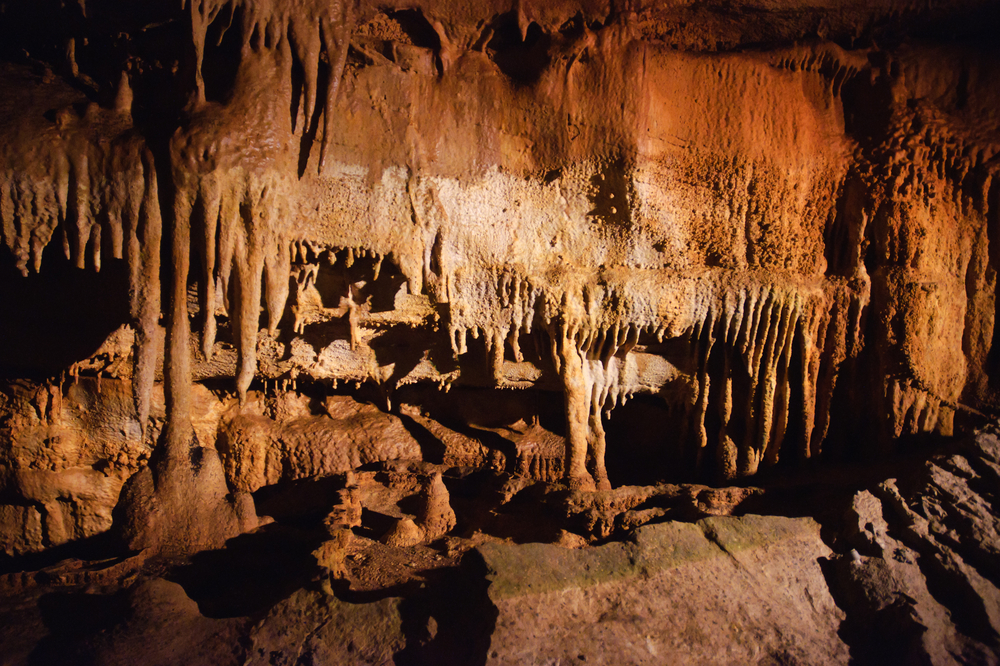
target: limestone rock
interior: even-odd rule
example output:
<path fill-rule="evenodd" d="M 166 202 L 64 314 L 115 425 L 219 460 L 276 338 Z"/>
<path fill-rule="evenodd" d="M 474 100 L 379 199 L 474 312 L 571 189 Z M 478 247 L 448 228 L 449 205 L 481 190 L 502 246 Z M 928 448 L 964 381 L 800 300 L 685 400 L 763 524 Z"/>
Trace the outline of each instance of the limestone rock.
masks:
<path fill-rule="evenodd" d="M 146 462 L 151 451 L 133 415 L 129 382 L 113 379 L 85 379 L 81 381 L 38 385 L 25 382 L 6 387 L 5 399 L 0 400 L 0 435 L 7 443 L 1 455 L 5 471 L 0 474 L 0 487 L 9 503 L 0 510 L 0 549 L 10 554 L 32 552 L 93 536 L 108 531 L 112 522 L 112 510 L 117 503 L 120 490 L 125 480 Z M 30 527 L 38 520 L 37 528 Z"/>
<path fill-rule="evenodd" d="M 997 10 L 992 0 L 835 2 L 720 0 L 633 3 L 554 1 L 192 0 L 175 4 L 4 0 L 0 10 L 0 549 L 15 569 L 48 548 L 86 549 L 111 529 L 145 561 L 218 549 L 260 524 L 253 504 L 289 492 L 286 517 L 314 521 L 303 551 L 335 577 L 344 573 L 348 546 L 380 549 L 396 583 L 418 575 L 389 555 L 420 551 L 430 563 L 435 540 L 447 535 L 443 559 L 476 545 L 460 574 L 473 583 L 457 608 L 482 624 L 468 642 L 476 663 L 566 662 L 612 655 L 624 663 L 892 661 L 992 663 L 1000 652 L 1000 430 L 990 429 L 926 462 L 911 458 L 879 476 L 885 458 L 972 432 L 1000 409 L 997 313 L 1000 221 L 1000 67 L 995 46 Z M 351 605 L 331 594 L 298 591 L 279 604 L 252 636 L 251 662 L 402 662 L 443 649 L 462 625 L 431 597 Z M 804 479 L 830 461 L 865 465 L 830 504 L 800 481 L 780 510 L 782 474 Z M 135 588 L 134 600 L 166 606 L 197 639 L 209 635 L 185 594 L 160 582 Z M 57 570 L 12 572 L 21 587 L 59 583 Z M 747 513 L 761 507 L 798 516 L 802 496 L 823 523 Z"/>
<path fill-rule="evenodd" d="M 135 551 L 148 549 L 167 555 L 185 555 L 202 550 L 220 548 L 229 539 L 260 526 L 251 496 L 245 493 L 229 494 L 222 466 L 214 450 L 192 448 L 190 460 L 165 460 L 155 467 L 142 470 L 126 483 L 120 499 L 120 520 L 116 522 L 119 537 L 129 549 Z"/>
<path fill-rule="evenodd" d="M 991 509 L 985 509 L 995 480 L 996 437 L 995 426 L 974 435 L 924 464 L 915 474 L 883 482 L 875 488 L 856 493 L 847 514 L 845 540 L 854 550 L 831 559 L 831 591 L 848 616 L 846 634 L 864 658 L 954 663 L 955 659 L 988 661 L 995 652 L 1000 591 L 993 579 L 997 558 L 996 517 Z M 881 639 L 870 640 L 873 630 Z"/>
<path fill-rule="evenodd" d="M 4 555 L 11 556 L 41 550 L 46 546 L 42 524 L 42 516 L 33 506 L 0 505 L 0 544 L 2 544 Z"/>
<path fill-rule="evenodd" d="M 303 657 L 316 664 L 391 664 L 393 655 L 405 646 L 405 638 L 401 630 L 402 621 L 398 599 L 390 597 L 369 603 L 350 604 L 316 592 L 299 591 L 277 605 L 250 631 L 246 666 L 293 666 Z"/>
<path fill-rule="evenodd" d="M 324 520 L 324 525 L 329 532 L 343 528 L 349 529 L 362 526 L 362 510 L 361 493 L 354 474 L 349 472 L 346 476 L 345 487 L 336 492 L 336 502 L 330 512 Z"/>
<path fill-rule="evenodd" d="M 225 465 L 228 481 L 233 488 L 248 492 L 279 482 L 344 474 L 366 464 L 379 461 L 422 460 L 421 448 L 399 418 L 371 406 L 350 401 L 345 404 L 346 412 L 334 419 L 328 416 L 305 416 L 278 423 L 264 416 L 239 415 L 224 423 L 219 448 Z"/>
<path fill-rule="evenodd" d="M 403 548 L 416 545 L 424 541 L 426 537 L 424 530 L 414 522 L 413 518 L 407 517 L 402 517 L 394 521 L 392 525 L 380 539 L 384 544 L 398 548 Z"/>
<path fill-rule="evenodd" d="M 202 615 L 197 604 L 178 583 L 158 578 L 140 578 L 135 584 L 116 594 L 103 593 L 98 589 L 86 594 L 64 592 L 61 599 L 46 606 L 46 616 L 50 618 L 51 634 L 36 647 L 29 660 L 49 663 L 104 664 L 118 666 L 141 663 L 153 666 L 167 666 L 181 662 L 198 666 L 237 666 L 239 662 L 234 646 L 246 629 L 247 622 L 240 618 L 212 618 Z M 73 603 L 86 604 L 87 612 L 74 615 L 66 613 Z M 63 623 L 52 625 L 51 618 L 63 619 Z"/>
<path fill-rule="evenodd" d="M 444 535 L 451 531 L 456 525 L 456 515 L 450 504 L 450 497 L 440 472 L 436 472 L 429 480 L 424 489 L 421 496 L 422 505 L 417 516 L 416 523 L 423 531 L 425 539 L 432 540 Z"/>
<path fill-rule="evenodd" d="M 633 542 L 573 550 L 542 544 L 487 544 L 476 549 L 488 568 L 488 595 L 499 611 L 487 664 L 543 663 L 550 661 L 599 660 L 613 654 L 619 663 L 737 663 L 763 658 L 800 663 L 839 663 L 848 661 L 848 647 L 836 636 L 843 615 L 828 592 L 818 559 L 831 553 L 819 537 L 819 526 L 811 520 L 752 516 L 737 518 L 709 518 L 695 524 L 669 523 L 638 528 Z"/>
<path fill-rule="evenodd" d="M 230 619 L 214 619 L 203 616 L 195 603 L 179 584 L 161 579 L 140 582 L 128 592 L 130 617 L 98 640 L 94 650 L 95 663 L 124 666 L 128 664 L 141 663 L 153 666 L 166 666 L 182 661 L 191 664 L 216 664 L 235 663 L 231 643 L 238 635 L 242 621 Z"/>
<path fill-rule="evenodd" d="M 362 526 L 362 506 L 359 488 L 353 473 L 347 473 L 345 480 L 345 487 L 336 492 L 336 503 L 324 520 L 323 525 L 328 537 L 313 554 L 319 567 L 335 579 L 345 578 L 346 572 L 344 561 L 349 547 L 353 539 L 352 528 Z"/>

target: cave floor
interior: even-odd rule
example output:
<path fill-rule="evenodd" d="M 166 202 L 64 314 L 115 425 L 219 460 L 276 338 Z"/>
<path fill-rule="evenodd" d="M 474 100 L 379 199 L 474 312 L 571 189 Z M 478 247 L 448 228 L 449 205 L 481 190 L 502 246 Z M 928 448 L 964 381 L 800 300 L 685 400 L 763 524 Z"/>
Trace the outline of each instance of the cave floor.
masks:
<path fill-rule="evenodd" d="M 330 538 L 324 502 L 333 486 L 315 482 L 257 492 L 258 512 L 275 514 L 273 521 L 216 549 L 173 559 L 119 551 L 109 536 L 0 562 L 0 664 L 260 664 L 741 663 L 884 663 L 887 655 L 901 656 L 903 663 L 995 663 L 998 657 L 1000 543 L 993 505 L 1000 451 L 995 435 L 980 436 L 877 465 L 829 467 L 777 473 L 746 486 L 723 488 L 676 484 L 586 493 L 490 471 L 450 470 L 443 476 L 458 523 L 446 534 L 409 544 L 388 545 L 386 535 L 415 511 L 412 477 L 429 471 L 397 465 L 358 474 L 354 483 L 362 499 L 361 517 L 331 563 L 315 555 Z M 935 501 L 962 496 L 934 516 Z"/>

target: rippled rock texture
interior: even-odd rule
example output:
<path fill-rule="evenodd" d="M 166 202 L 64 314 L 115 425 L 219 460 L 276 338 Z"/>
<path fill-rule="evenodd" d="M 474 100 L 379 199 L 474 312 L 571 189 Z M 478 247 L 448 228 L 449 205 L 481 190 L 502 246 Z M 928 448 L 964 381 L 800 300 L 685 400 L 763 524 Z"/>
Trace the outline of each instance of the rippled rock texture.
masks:
<path fill-rule="evenodd" d="M 988 2 L 559 2 L 373 3 L 362 0 L 196 0 L 138 3 L 25 1 L 0 4 L 0 551 L 10 558 L 110 537 L 130 550 L 179 556 L 209 549 L 270 522 L 320 511 L 328 539 L 315 557 L 337 582 L 352 535 L 359 531 L 403 548 L 479 529 L 502 538 L 559 542 L 621 538 L 643 524 L 759 510 L 768 477 L 828 464 L 867 463 L 920 449 L 990 423 L 998 404 L 995 320 L 1000 223 L 1000 58 L 997 9 Z M 833 599 L 886 618 L 878 593 L 911 585 L 906 567 L 876 571 L 864 559 L 904 548 L 964 570 L 895 534 L 863 542 L 833 589 Z M 960 627 L 978 655 L 992 650 L 994 625 L 959 620 Z M 858 499 L 857 515 L 897 501 L 903 491 L 881 478 L 878 493 Z M 533 524 L 490 512 L 514 499 L 541 507 Z M 968 532 L 992 545 L 992 507 L 986 499 Z M 935 624 L 900 611 L 892 626 Z"/>

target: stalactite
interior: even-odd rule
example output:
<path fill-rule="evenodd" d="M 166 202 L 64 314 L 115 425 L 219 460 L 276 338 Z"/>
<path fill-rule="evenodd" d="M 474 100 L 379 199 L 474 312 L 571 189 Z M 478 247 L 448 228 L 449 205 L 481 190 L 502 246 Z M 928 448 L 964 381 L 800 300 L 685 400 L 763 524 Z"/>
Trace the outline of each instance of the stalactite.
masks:
<path fill-rule="evenodd" d="M 858 318 L 868 298 L 866 290 L 846 285 L 761 284 L 735 290 L 707 280 L 693 292 L 690 329 L 692 357 L 697 359 L 690 421 L 694 431 L 694 457 L 700 467 L 713 455 L 727 477 L 755 474 L 760 465 L 775 465 L 790 440 L 803 441 L 803 449 L 818 455 L 830 406 L 823 402 L 826 386 L 832 386 L 841 362 L 856 351 L 853 340 L 861 334 Z M 508 341 L 517 361 L 516 339 L 522 323 L 526 328 L 539 315 L 553 340 L 552 359 L 566 395 L 566 416 L 569 435 L 567 476 L 573 484 L 586 484 L 588 477 L 602 484 L 603 412 L 625 402 L 637 386 L 622 374 L 642 332 L 662 338 L 678 328 L 678 322 L 656 318 L 654 303 L 677 288 L 668 284 L 643 287 L 585 282 L 574 288 L 572 278 L 535 288 L 507 268 L 483 278 L 481 274 L 456 272 L 450 307 L 449 339 L 457 357 L 467 353 L 467 337 L 485 333 L 490 367 L 496 385 L 502 385 L 505 346 Z M 710 431 L 709 415 L 719 414 L 719 432 Z M 801 374 L 792 375 L 801 364 Z"/>
<path fill-rule="evenodd" d="M 218 175 L 213 173 L 205 176 L 200 184 L 200 198 L 204 213 L 201 226 L 203 231 L 202 246 L 203 251 L 202 264 L 202 272 L 199 282 L 200 309 L 202 321 L 201 349 L 206 359 L 211 359 L 216 336 L 215 303 L 217 292 L 216 260 L 219 219 L 222 196 Z"/>
<path fill-rule="evenodd" d="M 698 374 L 696 379 L 697 397 L 694 407 L 693 419 L 697 429 L 696 436 L 696 459 L 699 465 L 709 444 L 709 437 L 705 422 L 708 409 L 708 404 L 712 381 L 709 369 L 709 360 L 716 342 L 713 330 L 714 326 L 704 320 L 699 320 L 696 325 L 691 337 L 692 341 L 693 352 L 697 361 Z M 711 312 L 708 311 L 706 319 L 711 318 Z"/>
<path fill-rule="evenodd" d="M 498 386 L 502 386 L 505 381 L 503 366 L 505 354 L 505 341 L 508 335 L 508 329 L 498 328 L 487 332 L 485 338 L 488 356 L 490 360 L 490 368 L 494 383 Z"/>
<path fill-rule="evenodd" d="M 150 410 L 151 397 L 155 376 L 157 353 L 156 335 L 161 308 L 160 299 L 160 254 L 162 227 L 155 168 L 152 155 L 148 150 L 143 150 L 143 180 L 144 190 L 141 202 L 137 204 L 133 195 L 128 228 L 128 263 L 130 271 L 130 295 L 131 315 L 136 322 L 134 357 L 133 393 L 140 426 L 145 428 Z"/>
<path fill-rule="evenodd" d="M 349 47 L 352 15 L 350 14 L 351 2 L 343 2 L 341 7 L 343 14 L 339 16 L 335 14 L 320 26 L 324 47 L 330 59 L 330 78 L 328 82 L 324 111 L 324 130 L 319 159 L 320 170 L 325 162 L 333 125 L 333 108 L 337 98 L 347 57 Z M 331 3 L 334 8 L 340 3 Z"/>
<path fill-rule="evenodd" d="M 256 372 L 256 348 L 259 323 L 259 304 L 263 296 L 267 305 L 268 327 L 273 333 L 281 318 L 289 294 L 290 253 L 285 226 L 288 210 L 286 202 L 295 183 L 277 174 L 258 175 L 239 168 L 191 176 L 183 167 L 175 168 L 176 193 L 175 224 L 184 224 L 202 231 L 200 254 L 203 258 L 199 296 L 202 313 L 202 351 L 210 359 L 215 340 L 215 298 L 217 293 L 228 294 L 226 308 L 233 322 L 234 338 L 238 353 L 237 390 L 242 398 Z M 179 273 L 172 278 L 180 279 Z"/>
<path fill-rule="evenodd" d="M 280 98 L 296 94 L 291 81 L 293 50 L 301 56 L 310 46 L 308 40 L 303 41 L 304 29 L 316 29 L 323 16 L 311 11 L 293 11 L 292 4 L 237 1 L 192 4 L 196 48 L 203 45 L 207 28 L 225 6 L 231 18 L 241 10 L 241 34 L 246 43 L 230 101 L 225 105 L 203 102 L 196 107 L 188 124 L 173 139 L 171 150 L 177 197 L 188 201 L 176 207 L 178 214 L 196 218 L 187 222 L 199 240 L 197 256 L 202 257 L 199 300 L 202 313 L 202 352 L 209 359 L 215 343 L 216 296 L 221 294 L 225 311 L 230 315 L 238 355 L 236 387 L 242 400 L 257 370 L 256 350 L 261 296 L 267 305 L 267 327 L 273 336 L 279 323 L 288 297 L 291 256 L 289 225 L 297 188 L 295 173 L 299 144 L 291 128 L 295 120 L 284 111 Z M 249 133 L 234 143 L 226 134 L 239 125 Z M 260 93 L 266 89 L 270 104 L 261 106 Z M 319 59 L 322 53 L 310 52 L 310 58 Z"/>
<path fill-rule="evenodd" d="M 349 1 L 305 0 L 182 0 L 181 5 L 189 9 L 195 58 L 195 84 L 198 100 L 202 104 L 206 102 L 205 85 L 202 70 L 207 36 L 210 26 L 221 16 L 228 16 L 231 23 L 221 30 L 220 42 L 238 11 L 242 11 L 241 33 L 245 43 L 257 48 L 276 48 L 282 43 L 292 50 L 302 68 L 304 79 L 301 91 L 291 91 L 298 96 L 304 119 L 302 126 L 296 126 L 296 117 L 289 120 L 298 132 L 307 133 L 315 117 L 322 113 L 323 127 L 319 158 L 319 170 L 324 166 L 335 119 L 334 106 L 337 100 L 348 52 L 353 24 L 353 3 Z M 329 71 L 322 107 L 318 100 L 320 64 L 325 61 Z"/>
<path fill-rule="evenodd" d="M 185 173 L 174 172 L 177 193 L 174 200 L 170 255 L 171 263 L 171 277 L 167 317 L 167 343 L 165 351 L 165 398 L 168 417 L 166 427 L 166 447 L 167 457 L 171 464 L 178 464 L 186 457 L 191 441 L 192 428 L 190 414 L 190 398 L 191 386 L 189 340 L 190 330 L 187 303 L 187 283 L 190 261 L 191 214 L 194 203 L 191 197 L 185 195 Z"/>
<path fill-rule="evenodd" d="M 564 321 L 549 323 L 553 362 L 562 382 L 566 407 L 567 435 L 566 478 L 572 487 L 610 489 L 605 463 L 606 437 L 601 417 L 607 405 L 626 401 L 628 392 L 621 382 L 621 365 L 637 339 L 637 328 L 612 324 L 610 331 Z"/>
<path fill-rule="evenodd" d="M 349 286 L 347 303 L 348 313 L 348 320 L 350 332 L 350 347 L 353 352 L 357 349 L 361 339 L 360 332 L 360 308 L 354 297 L 353 287 Z"/>
<path fill-rule="evenodd" d="M 566 479 L 572 487 L 590 488 L 595 482 L 586 469 L 587 455 L 591 437 L 590 428 L 592 389 L 588 384 L 584 372 L 584 359 L 573 336 L 565 325 L 553 333 L 553 354 L 563 386 L 567 425 Z"/>
<path fill-rule="evenodd" d="M 792 442 L 801 442 L 798 449 L 804 456 L 819 455 L 829 419 L 829 397 L 840 366 L 847 357 L 858 353 L 860 330 L 859 318 L 869 294 L 847 286 L 815 287 L 762 285 L 717 294 L 718 305 L 697 312 L 689 330 L 690 356 L 697 359 L 690 419 L 695 466 L 700 468 L 707 463 L 706 451 L 713 454 L 717 472 L 725 478 L 753 475 L 760 465 L 774 465 Z M 618 334 L 615 343 L 625 342 L 617 355 L 628 349 L 628 335 Z M 646 330 L 658 335 L 663 332 L 663 324 L 647 325 Z M 709 417 L 717 417 L 718 432 L 709 431 Z M 798 363 L 800 373 L 792 373 Z M 800 411 L 791 413 L 793 405 Z"/>
<path fill-rule="evenodd" d="M 32 148 L 14 144 L 3 157 L 8 170 L 0 175 L 0 238 L 12 252 L 22 273 L 41 270 L 43 251 L 60 230 L 67 259 L 80 269 L 89 265 L 99 271 L 105 256 L 127 260 L 130 314 L 135 325 L 133 396 L 138 423 L 144 429 L 148 418 L 156 363 L 156 333 L 160 312 L 160 289 L 159 285 L 161 225 L 156 172 L 151 153 L 131 128 L 132 95 L 127 76 L 122 74 L 113 108 L 105 109 L 91 103 L 81 115 L 69 108 L 58 110 L 49 133 L 31 138 Z M 78 370 L 70 368 L 75 380 Z"/>

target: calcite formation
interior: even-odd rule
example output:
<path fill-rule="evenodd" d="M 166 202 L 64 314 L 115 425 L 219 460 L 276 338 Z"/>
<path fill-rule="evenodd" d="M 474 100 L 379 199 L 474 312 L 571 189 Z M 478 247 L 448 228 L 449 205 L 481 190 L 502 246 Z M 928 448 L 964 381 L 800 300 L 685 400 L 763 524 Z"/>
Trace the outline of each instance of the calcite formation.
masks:
<path fill-rule="evenodd" d="M 22 38 L 26 49 L 0 70 L 0 238 L 20 273 L 45 272 L 53 244 L 77 267 L 97 269 L 120 260 L 127 266 L 130 321 L 106 350 L 67 369 L 131 392 L 134 407 L 115 421 L 145 454 L 112 466 L 116 489 L 152 455 L 154 461 L 126 487 L 126 531 L 141 545 L 207 546 L 256 524 L 245 493 L 283 479 L 343 473 L 368 461 L 423 457 L 419 443 L 333 445 L 341 417 L 316 407 L 344 381 L 370 387 L 407 428 L 425 415 L 404 392 L 410 385 L 562 394 L 565 452 L 555 460 L 514 448 L 526 470 L 577 489 L 610 489 L 607 430 L 612 413 L 633 397 L 651 396 L 664 405 L 647 427 L 661 433 L 656 457 L 670 474 L 731 481 L 787 461 L 890 450 L 910 435 L 950 435 L 992 412 L 996 297 L 1000 62 L 991 44 L 939 38 L 933 29 L 994 17 L 987 3 L 868 3 L 835 10 L 792 2 L 768 6 L 767 22 L 713 3 L 416 2 L 403 5 L 334 0 L 189 0 L 179 8 L 121 13 L 100 3 L 63 6 L 50 34 Z M 34 464 L 15 452 L 4 477 L 10 503 L 0 507 L 17 553 L 68 540 L 48 528 L 48 537 L 22 542 L 43 521 L 21 468 Z M 66 380 L 58 376 L 38 391 L 44 404 L 25 431 L 16 400 L 6 406 L 4 427 L 16 450 L 65 417 Z M 142 536 L 151 515 L 186 515 L 174 536 Z M 110 456 L 45 462 L 47 472 L 106 467 Z M 118 30 L 127 36 L 116 52 L 99 46 L 98 34 Z M 104 501 L 98 520 L 75 536 L 107 530 L 112 502 Z M 26 3 L 7 3 L 12 26 L 33 16 Z M 465 437 L 467 463 L 488 462 Z M 36 37 L 65 47 L 33 52 Z M 217 408 L 192 391 L 216 390 Z M 220 533 L 192 537 L 207 520 Z M 178 508 L 204 495 L 197 512 Z"/>

